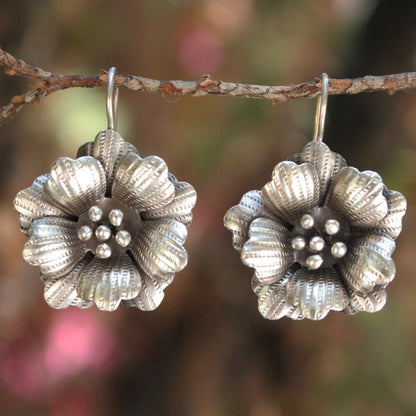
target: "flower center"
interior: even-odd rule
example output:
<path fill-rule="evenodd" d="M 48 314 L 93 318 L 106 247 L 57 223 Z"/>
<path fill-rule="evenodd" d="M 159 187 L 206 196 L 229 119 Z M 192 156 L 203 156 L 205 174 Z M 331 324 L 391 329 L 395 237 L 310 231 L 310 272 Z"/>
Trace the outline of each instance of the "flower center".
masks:
<path fill-rule="evenodd" d="M 134 239 L 140 226 L 141 220 L 139 214 L 132 209 L 117 201 L 109 198 L 104 198 L 79 217 L 77 229 L 78 238 L 83 241 L 87 248 L 91 251 L 98 257 L 104 259 L 120 253 L 127 250 Z"/>
<path fill-rule="evenodd" d="M 347 253 L 347 247 L 346 243 L 350 234 L 350 227 L 333 213 L 328 207 L 318 207 L 309 213 L 302 216 L 298 224 L 295 225 L 292 231 L 291 245 L 294 250 L 295 261 L 311 270 L 315 270 L 321 267 L 329 267 L 338 262 Z"/>

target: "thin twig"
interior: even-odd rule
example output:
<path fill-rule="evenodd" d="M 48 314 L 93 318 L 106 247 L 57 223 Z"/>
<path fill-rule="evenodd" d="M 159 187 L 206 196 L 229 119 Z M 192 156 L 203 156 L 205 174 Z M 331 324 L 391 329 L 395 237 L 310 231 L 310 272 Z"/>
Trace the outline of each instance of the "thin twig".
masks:
<path fill-rule="evenodd" d="M 307 82 L 285 86 L 275 86 L 255 85 L 221 81 L 213 79 L 208 75 L 199 81 L 182 81 L 178 80 L 166 81 L 157 80 L 133 75 L 118 75 L 115 79 L 115 85 L 137 91 L 160 94 L 164 96 L 190 96 L 197 97 L 205 95 L 218 95 L 239 97 L 269 99 L 276 104 L 299 98 L 313 98 L 320 94 L 321 80 L 317 78 Z M 58 90 L 75 87 L 92 87 L 105 86 L 107 82 L 107 72 L 102 70 L 99 75 L 58 75 L 30 65 L 0 49 L 0 66 L 4 66 L 6 75 L 18 75 L 40 80 L 37 84 L 24 94 L 12 98 L 10 104 L 0 108 L 0 123 L 14 117 L 29 104 L 37 103 L 42 98 Z M 407 90 L 416 88 L 416 72 L 376 76 L 368 76 L 352 79 L 329 79 L 329 95 L 354 94 L 365 92 L 385 91 L 391 94 L 400 90 Z"/>

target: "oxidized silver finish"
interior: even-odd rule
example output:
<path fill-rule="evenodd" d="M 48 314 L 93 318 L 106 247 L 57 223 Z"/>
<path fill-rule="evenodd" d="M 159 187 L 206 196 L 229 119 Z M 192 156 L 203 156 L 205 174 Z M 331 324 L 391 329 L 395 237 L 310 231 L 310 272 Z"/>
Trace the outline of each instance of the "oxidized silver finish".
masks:
<path fill-rule="evenodd" d="M 242 262 L 256 271 L 252 281 L 253 290 L 258 297 L 259 312 L 267 319 L 279 319 L 285 316 L 295 319 L 321 320 L 332 310 L 353 314 L 361 311 L 375 312 L 381 309 L 386 301 L 385 289 L 395 276 L 395 266 L 391 256 L 395 248 L 395 241 L 401 230 L 403 216 L 406 210 L 406 199 L 398 192 L 387 189 L 379 175 L 371 171 L 361 172 L 352 167 L 348 167 L 343 157 L 333 152 L 322 141 L 324 111 L 318 106 L 317 117 L 316 140 L 309 142 L 300 154 L 296 154 L 291 160 L 278 163 L 274 169 L 271 181 L 266 184 L 261 191 L 250 191 L 243 196 L 239 204 L 229 209 L 224 218 L 225 227 L 232 231 L 234 248 L 241 253 Z M 322 102 L 326 107 L 326 98 Z"/>
<path fill-rule="evenodd" d="M 20 226 L 23 233 L 30 236 L 23 250 L 23 257 L 29 264 L 40 267 L 42 280 L 45 284 L 44 296 L 47 303 L 53 308 L 62 309 L 71 305 L 85 308 L 94 305 L 105 311 L 114 311 L 122 303 L 144 310 L 152 310 L 158 307 L 164 296 L 163 291 L 173 280 L 175 273 L 183 269 L 187 262 L 187 253 L 184 247 L 188 227 L 192 220 L 192 210 L 196 201 L 196 192 L 190 184 L 179 181 L 169 172 L 165 162 L 157 156 L 140 157 L 135 147 L 126 141 L 113 129 L 107 129 L 98 133 L 94 142 L 87 143 L 80 147 L 77 159 L 61 158 L 56 161 L 50 174 L 39 176 L 30 187 L 19 192 L 14 201 L 15 209 L 20 213 Z M 115 126 L 116 100 L 111 93 L 109 123 Z"/>

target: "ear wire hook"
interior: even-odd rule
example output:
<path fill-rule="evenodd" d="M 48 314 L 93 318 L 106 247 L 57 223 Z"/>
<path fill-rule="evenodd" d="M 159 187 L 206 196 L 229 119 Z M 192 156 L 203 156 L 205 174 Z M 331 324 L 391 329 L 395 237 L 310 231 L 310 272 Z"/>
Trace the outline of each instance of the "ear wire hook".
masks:
<path fill-rule="evenodd" d="M 314 131 L 313 140 L 322 141 L 323 138 L 325 121 L 327 105 L 328 97 L 328 92 L 329 78 L 326 73 L 322 73 L 322 81 L 321 94 L 318 98 L 315 119 L 315 127 Z"/>
<path fill-rule="evenodd" d="M 107 109 L 108 129 L 116 130 L 117 126 L 117 117 L 118 97 L 119 89 L 114 87 L 114 82 L 116 71 L 116 67 L 111 67 L 108 72 L 108 80 L 107 99 L 106 103 Z"/>

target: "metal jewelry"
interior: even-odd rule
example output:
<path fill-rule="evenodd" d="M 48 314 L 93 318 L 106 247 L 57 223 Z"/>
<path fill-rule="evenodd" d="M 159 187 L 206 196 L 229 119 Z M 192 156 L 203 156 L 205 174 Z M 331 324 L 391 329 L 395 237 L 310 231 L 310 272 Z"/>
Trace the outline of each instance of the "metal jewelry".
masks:
<path fill-rule="evenodd" d="M 45 174 L 37 178 L 30 187 L 19 192 L 13 203 L 20 216 L 20 230 L 30 237 L 23 248 L 23 257 L 29 264 L 40 267 L 41 278 L 45 285 L 44 296 L 47 303 L 53 308 L 62 309 L 71 305 L 86 309 L 94 304 L 101 310 L 114 311 L 121 303 L 147 311 L 158 307 L 164 296 L 164 289 L 173 281 L 174 275 L 185 267 L 187 262 L 187 253 L 183 245 L 187 236 L 187 229 L 192 219 L 192 210 L 196 201 L 196 192 L 190 184 L 178 180 L 169 172 L 165 161 L 156 156 L 141 157 L 135 147 L 123 139 L 116 130 L 118 91 L 114 84 L 116 68 L 112 67 L 108 74 L 107 108 L 108 128 L 99 132 L 94 141 L 81 146 L 75 160 L 67 157 L 60 158 L 53 164 L 50 174 Z"/>
<path fill-rule="evenodd" d="M 250 191 L 243 196 L 239 204 L 229 209 L 224 218 L 225 227 L 232 231 L 234 248 L 241 253 L 242 262 L 255 270 L 251 285 L 258 298 L 258 310 L 266 319 L 279 319 L 285 316 L 294 319 L 321 320 L 332 310 L 353 314 L 361 311 L 376 312 L 384 307 L 386 300 L 386 286 L 393 280 L 396 270 L 391 256 L 395 248 L 395 240 L 401 231 L 403 216 L 406 210 L 406 200 L 401 193 L 389 189 L 384 185 L 380 175 L 372 171 L 359 171 L 353 167 L 349 167 L 343 157 L 329 149 L 322 141 L 328 94 L 328 76 L 322 73 L 322 93 L 318 100 L 313 141 L 309 142 L 301 153 L 295 155 L 291 160 L 278 163 L 272 172 L 272 180 L 265 185 L 261 191 Z"/>

